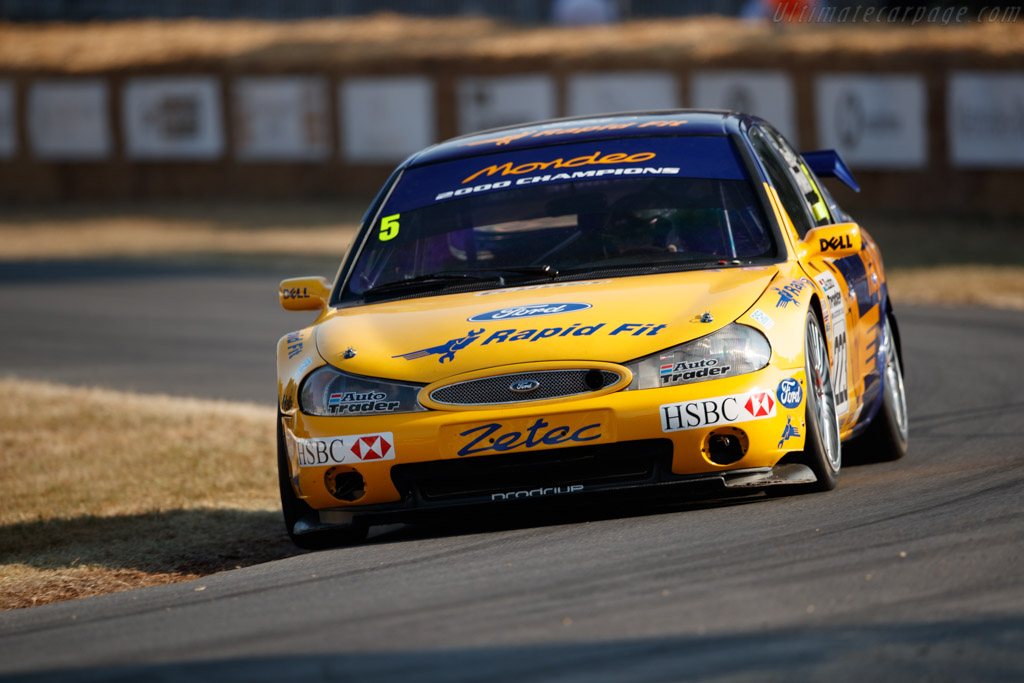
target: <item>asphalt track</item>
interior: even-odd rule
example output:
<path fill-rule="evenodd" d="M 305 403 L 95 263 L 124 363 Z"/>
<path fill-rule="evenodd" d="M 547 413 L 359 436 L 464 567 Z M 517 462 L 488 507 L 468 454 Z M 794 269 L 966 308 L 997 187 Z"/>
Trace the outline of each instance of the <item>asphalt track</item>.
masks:
<path fill-rule="evenodd" d="M 362 546 L 307 554 L 187 583 L 0 613 L 0 680 L 318 681 L 402 681 L 927 680 L 1024 681 L 1024 433 L 1024 314 L 989 310 L 897 307 L 905 352 L 912 450 L 898 463 L 846 465 L 838 489 L 826 494 L 661 507 L 609 506 L 539 518 L 519 515 L 387 529 Z M 148 272 L 85 266 L 59 271 L 0 269 L 0 374 L 272 403 L 274 341 L 306 318 L 277 310 L 274 290 L 281 273 L 180 271 Z"/>

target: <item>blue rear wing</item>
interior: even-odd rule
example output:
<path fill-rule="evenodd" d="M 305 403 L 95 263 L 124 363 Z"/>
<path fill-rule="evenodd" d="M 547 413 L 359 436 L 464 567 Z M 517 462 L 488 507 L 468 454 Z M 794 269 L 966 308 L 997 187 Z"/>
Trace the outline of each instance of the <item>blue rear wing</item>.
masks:
<path fill-rule="evenodd" d="M 802 156 L 809 167 L 819 176 L 835 177 L 856 192 L 860 192 L 860 187 L 854 178 L 851 172 L 834 149 L 803 152 Z"/>

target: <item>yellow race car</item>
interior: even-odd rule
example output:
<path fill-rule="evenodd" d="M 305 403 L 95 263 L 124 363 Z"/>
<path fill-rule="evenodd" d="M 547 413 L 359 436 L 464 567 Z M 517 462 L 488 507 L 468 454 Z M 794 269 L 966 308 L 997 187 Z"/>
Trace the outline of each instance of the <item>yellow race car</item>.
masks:
<path fill-rule="evenodd" d="M 878 246 L 838 206 L 818 177 L 832 176 L 858 190 L 849 170 L 832 150 L 799 155 L 766 121 L 738 113 L 679 110 L 548 121 L 457 138 L 418 152 L 398 167 L 372 204 L 333 284 L 318 276 L 285 280 L 278 293 L 285 309 L 318 311 L 316 321 L 279 341 L 278 467 L 285 524 L 295 544 L 311 548 L 362 540 L 369 525 L 405 520 L 429 510 L 508 506 L 538 500 L 572 503 L 627 490 L 678 496 L 756 489 L 797 491 L 833 489 L 840 475 L 841 443 L 855 438 L 878 459 L 898 459 L 907 449 L 907 420 L 898 337 Z"/>

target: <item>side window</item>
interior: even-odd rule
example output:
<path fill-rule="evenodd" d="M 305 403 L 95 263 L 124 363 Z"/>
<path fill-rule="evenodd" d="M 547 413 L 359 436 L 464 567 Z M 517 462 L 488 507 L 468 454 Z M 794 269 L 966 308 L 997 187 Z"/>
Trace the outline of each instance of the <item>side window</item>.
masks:
<path fill-rule="evenodd" d="M 793 182 L 793 177 L 772 150 L 762 133 L 756 128 L 751 128 L 749 137 L 753 147 L 778 195 L 783 207 L 793 223 L 794 227 L 801 238 L 811 229 L 812 225 L 806 204 Z"/>
<path fill-rule="evenodd" d="M 835 223 L 848 222 L 853 221 L 852 217 L 840 207 L 828 189 L 828 188 L 814 172 L 807 168 L 808 171 L 815 185 L 819 190 Z"/>
<path fill-rule="evenodd" d="M 813 177 L 811 172 L 797 153 L 781 134 L 769 126 L 763 126 L 763 131 L 766 135 L 768 142 L 784 161 L 790 174 L 806 203 L 808 210 L 818 226 L 832 223 L 826 203 L 818 189 L 820 185 Z"/>

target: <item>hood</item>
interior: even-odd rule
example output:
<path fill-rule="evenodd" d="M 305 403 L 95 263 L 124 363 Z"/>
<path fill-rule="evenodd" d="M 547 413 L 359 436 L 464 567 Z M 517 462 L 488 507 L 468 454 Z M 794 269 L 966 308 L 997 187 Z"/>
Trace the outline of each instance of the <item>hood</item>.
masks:
<path fill-rule="evenodd" d="M 332 311 L 316 328 L 316 348 L 328 363 L 353 374 L 428 384 L 455 374 L 524 362 L 566 360 L 626 362 L 714 332 L 742 315 L 764 291 L 777 272 L 774 265 L 611 278 L 416 298 Z M 705 311 L 712 314 L 712 323 L 700 320 Z M 350 359 L 342 356 L 351 347 L 357 353 Z"/>

